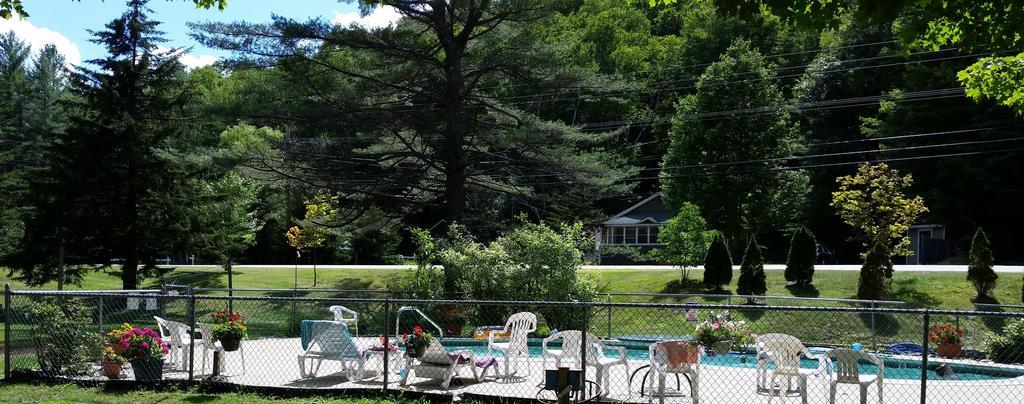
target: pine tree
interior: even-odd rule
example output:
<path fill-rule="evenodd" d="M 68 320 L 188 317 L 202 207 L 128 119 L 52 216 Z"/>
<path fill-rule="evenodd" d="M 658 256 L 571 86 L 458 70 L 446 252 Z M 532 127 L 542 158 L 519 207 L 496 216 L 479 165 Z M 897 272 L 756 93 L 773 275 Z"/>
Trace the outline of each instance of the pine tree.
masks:
<path fill-rule="evenodd" d="M 737 293 L 741 295 L 763 295 L 767 292 L 766 277 L 764 269 L 764 263 L 762 254 L 754 236 L 752 235 L 749 240 L 742 261 L 740 269 L 740 274 L 737 286 Z"/>
<path fill-rule="evenodd" d="M 976 290 L 976 296 L 975 300 L 983 299 L 991 296 L 991 292 L 995 288 L 998 276 L 993 270 L 994 259 L 990 249 L 990 243 L 988 237 L 982 228 L 978 228 L 973 238 L 969 255 L 969 264 L 967 274 L 967 278 L 972 284 Z"/>
<path fill-rule="evenodd" d="M 716 231 L 713 239 L 705 257 L 704 268 L 704 277 L 703 282 L 706 288 L 713 290 L 720 291 L 723 289 L 723 285 L 728 285 L 732 279 L 732 260 L 725 237 L 721 232 Z"/>
<path fill-rule="evenodd" d="M 795 283 L 796 285 L 803 286 L 811 285 L 813 281 L 814 267 L 817 256 L 817 245 L 814 235 L 805 227 L 801 227 L 792 234 L 785 272 L 785 277 L 786 281 Z"/>
<path fill-rule="evenodd" d="M 858 298 L 863 299 L 880 300 L 885 293 L 886 281 L 886 273 L 892 270 L 892 263 L 890 259 L 889 251 L 884 244 L 880 242 L 875 244 L 868 252 L 865 257 L 865 261 L 861 269 L 858 288 Z"/>

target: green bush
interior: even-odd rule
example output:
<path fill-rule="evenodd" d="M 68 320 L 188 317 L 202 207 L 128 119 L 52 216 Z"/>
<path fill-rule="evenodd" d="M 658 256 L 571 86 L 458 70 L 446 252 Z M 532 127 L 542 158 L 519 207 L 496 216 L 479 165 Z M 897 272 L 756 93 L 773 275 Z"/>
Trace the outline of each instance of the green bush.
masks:
<path fill-rule="evenodd" d="M 49 302 L 31 303 L 26 310 L 26 318 L 30 324 L 33 342 L 41 370 L 49 376 L 78 375 L 90 374 L 93 370 L 92 366 L 99 358 L 102 353 L 105 340 L 103 336 L 94 329 L 84 326 L 92 323 L 91 313 L 92 309 L 79 299 L 63 299 L 59 302 Z"/>
<path fill-rule="evenodd" d="M 767 292 L 766 277 L 764 266 L 763 257 L 754 236 L 751 236 L 744 254 L 740 269 L 740 274 L 737 286 L 737 293 L 741 295 L 763 295 Z"/>
<path fill-rule="evenodd" d="M 865 261 L 861 269 L 858 287 L 858 298 L 863 299 L 880 300 L 885 293 L 886 285 L 886 274 L 892 271 L 892 264 L 890 260 L 889 251 L 883 243 L 878 243 L 865 255 Z"/>
<path fill-rule="evenodd" d="M 732 261 L 728 246 L 724 235 L 720 232 L 716 231 L 713 237 L 711 244 L 705 257 L 704 268 L 704 275 L 703 284 L 709 289 L 720 291 L 724 285 L 730 284 L 732 279 Z"/>
<path fill-rule="evenodd" d="M 969 255 L 969 262 L 967 274 L 967 280 L 971 282 L 976 291 L 976 300 L 986 298 L 991 296 L 991 292 L 995 288 L 998 277 L 993 268 L 994 260 L 990 247 L 990 243 L 986 234 L 981 228 L 978 228 L 973 238 Z"/>
<path fill-rule="evenodd" d="M 988 358 L 995 362 L 1002 363 L 1020 363 L 1024 362 L 1024 319 L 1014 319 L 1007 322 L 1002 331 L 1002 335 L 991 333 L 986 339 L 985 344 Z"/>
<path fill-rule="evenodd" d="M 800 286 L 807 286 L 812 284 L 813 280 L 815 262 L 817 257 L 817 247 L 814 235 L 806 227 L 802 227 L 795 231 L 791 239 L 784 276 L 786 280 Z"/>
<path fill-rule="evenodd" d="M 690 203 L 683 203 L 678 212 L 661 230 L 659 234 L 659 240 L 665 246 L 657 251 L 657 258 L 680 268 L 681 272 L 681 282 L 686 283 L 688 276 L 688 268 L 698 266 L 707 251 L 713 234 L 706 227 L 705 219 L 701 216 L 698 207 Z"/>

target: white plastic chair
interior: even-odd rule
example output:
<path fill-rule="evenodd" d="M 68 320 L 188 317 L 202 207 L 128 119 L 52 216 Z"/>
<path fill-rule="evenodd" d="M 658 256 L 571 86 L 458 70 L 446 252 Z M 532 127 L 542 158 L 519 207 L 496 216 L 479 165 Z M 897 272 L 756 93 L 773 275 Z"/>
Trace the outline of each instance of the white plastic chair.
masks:
<path fill-rule="evenodd" d="M 471 351 L 465 350 L 448 352 L 435 337 L 425 348 L 419 358 L 413 358 L 406 356 L 406 364 L 401 376 L 400 385 L 405 386 L 414 374 L 419 377 L 433 379 L 442 379 L 441 390 L 447 390 L 452 380 L 462 368 L 468 367 L 472 370 L 474 381 L 479 382 L 485 378 L 488 368 L 496 365 L 494 358 L 489 357 L 477 359 Z M 478 373 L 478 367 L 482 368 L 482 372 Z"/>
<path fill-rule="evenodd" d="M 344 323 L 352 333 L 353 331 L 355 335 L 358 335 L 358 313 L 355 311 L 339 305 L 331 306 L 328 309 L 334 314 L 334 321 Z"/>
<path fill-rule="evenodd" d="M 520 312 L 509 317 L 503 329 L 499 332 L 491 331 L 488 335 L 488 355 L 492 355 L 492 350 L 496 350 L 502 353 L 504 365 L 503 377 L 511 377 L 514 373 L 510 371 L 510 362 L 514 359 L 529 358 L 528 347 L 528 334 L 537 330 L 537 318 L 535 314 L 530 312 Z M 494 342 L 495 333 L 509 336 L 507 342 Z M 526 365 L 526 373 L 530 375 L 530 366 Z"/>
<path fill-rule="evenodd" d="M 774 396 L 773 391 L 777 377 L 781 376 L 785 383 L 780 385 L 778 394 L 781 401 L 786 402 L 787 392 L 791 390 L 792 379 L 796 378 L 798 382 L 798 390 L 803 404 L 807 404 L 807 381 L 809 376 L 823 373 L 825 368 L 825 357 L 811 354 L 798 338 L 784 334 L 773 333 L 759 336 L 755 340 L 758 353 L 757 358 L 757 369 L 758 385 L 763 386 L 765 375 L 768 371 L 768 363 L 772 363 L 776 366 L 771 372 L 770 384 L 767 385 L 770 400 Z M 819 360 L 819 366 L 815 369 L 804 369 L 800 368 L 801 356 Z"/>
<path fill-rule="evenodd" d="M 602 393 L 607 395 L 610 384 L 610 370 L 613 366 L 620 365 L 624 366 L 626 374 L 629 375 L 626 347 L 608 347 L 592 333 L 586 333 L 586 364 L 595 368 L 597 381 L 602 384 Z M 548 356 L 554 359 L 555 368 L 561 367 L 563 361 L 572 361 L 579 367 L 581 356 L 581 343 L 583 339 L 583 332 L 576 330 L 568 330 L 558 332 L 544 339 L 542 343 L 542 362 L 545 370 L 547 367 Z M 556 340 L 561 340 L 561 349 L 548 348 L 548 344 Z M 605 355 L 605 350 L 617 350 L 619 353 L 617 357 L 609 357 Z"/>
<path fill-rule="evenodd" d="M 851 349 L 833 349 L 825 353 L 826 362 L 826 370 L 829 374 L 830 390 L 830 403 L 834 404 L 836 396 L 838 384 L 857 384 L 860 388 L 860 404 L 867 404 L 868 387 L 872 384 L 876 384 L 879 404 L 883 403 L 884 362 L 874 355 Z M 877 373 L 873 375 L 860 375 L 860 360 L 869 362 L 877 366 Z M 833 363 L 835 370 L 833 374 Z"/>
<path fill-rule="evenodd" d="M 182 323 L 164 319 L 160 317 L 154 316 L 153 318 L 157 321 L 160 337 L 168 346 L 168 353 L 172 363 L 180 362 L 181 370 L 187 370 L 189 363 L 189 357 L 186 353 L 194 342 L 188 326 Z"/>
<path fill-rule="evenodd" d="M 685 374 L 689 380 L 690 394 L 693 404 L 699 404 L 699 384 L 700 362 L 703 350 L 701 346 L 691 345 L 691 341 L 677 340 L 655 342 L 649 346 L 649 354 L 651 377 L 651 385 L 649 397 L 649 402 L 652 402 L 656 391 L 659 397 L 659 403 L 664 403 L 666 395 L 665 387 L 666 379 L 669 374 Z M 688 350 L 695 349 L 697 353 L 695 362 L 688 362 L 678 356 L 684 353 L 680 350 Z M 654 388 L 656 378 L 658 382 L 658 390 Z"/>
<path fill-rule="evenodd" d="M 301 326 L 303 335 L 308 336 L 308 340 L 303 347 L 304 353 L 297 355 L 301 378 L 308 378 L 315 377 L 319 370 L 323 361 L 327 360 L 340 362 L 348 377 L 353 380 L 363 380 L 367 354 L 354 341 L 349 333 L 347 325 L 341 322 L 320 320 L 303 320 Z M 306 361 L 310 361 L 310 367 L 307 372 Z"/>

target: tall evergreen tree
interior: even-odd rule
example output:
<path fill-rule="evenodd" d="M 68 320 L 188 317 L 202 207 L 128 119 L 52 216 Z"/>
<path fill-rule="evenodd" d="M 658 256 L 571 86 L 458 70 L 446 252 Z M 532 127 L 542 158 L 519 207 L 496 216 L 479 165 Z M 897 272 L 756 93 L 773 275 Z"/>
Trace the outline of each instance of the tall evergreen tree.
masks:
<path fill-rule="evenodd" d="M 800 286 L 805 286 L 809 285 L 813 282 L 814 268 L 815 262 L 817 258 L 817 244 L 814 236 L 807 227 L 801 227 L 792 234 L 787 260 L 786 267 L 784 275 L 786 280 Z"/>
<path fill-rule="evenodd" d="M 26 72 L 30 50 L 29 46 L 12 32 L 0 34 L 0 192 L 3 196 L 0 200 L 0 258 L 13 250 L 23 234 L 23 223 L 21 218 L 24 212 L 21 201 L 25 186 L 25 167 L 22 155 L 27 146 L 24 130 L 25 101 L 29 90 L 28 80 Z"/>
<path fill-rule="evenodd" d="M 716 230 L 714 236 L 706 254 L 704 264 L 704 274 L 703 283 L 706 288 L 717 291 L 723 290 L 723 285 L 727 285 L 731 283 L 732 277 L 732 260 L 726 239 L 723 233 Z"/>
<path fill-rule="evenodd" d="M 737 293 L 741 295 L 763 295 L 767 292 L 766 275 L 764 269 L 764 263 L 762 254 L 754 236 L 751 236 L 746 247 L 740 269 L 740 274 L 737 286 Z"/>
<path fill-rule="evenodd" d="M 187 228 L 184 218 L 187 202 L 170 196 L 180 191 L 181 179 L 174 171 L 183 169 L 181 164 L 169 165 L 170 148 L 182 143 L 175 138 L 186 136 L 186 126 L 194 120 L 186 119 L 184 106 L 190 97 L 182 84 L 183 67 L 174 52 L 159 52 L 156 47 L 163 42 L 157 21 L 149 19 L 145 0 L 129 0 L 126 12 L 106 25 L 104 30 L 93 32 L 93 42 L 105 46 L 107 57 L 89 61 L 96 68 L 79 70 L 74 76 L 74 85 L 79 97 L 70 126 L 49 151 L 50 168 L 32 184 L 36 210 L 28 224 L 21 251 L 13 257 L 12 264 L 19 272 L 20 278 L 31 284 L 39 284 L 57 278 L 56 251 L 64 248 L 69 263 L 85 265 L 97 264 L 107 266 L 120 262 L 122 284 L 125 289 L 135 289 L 140 279 L 140 264 L 145 275 L 156 271 L 156 259 L 159 252 L 172 250 Z M 64 279 L 74 281 L 82 270 L 76 267 L 64 273 Z"/>
<path fill-rule="evenodd" d="M 993 289 L 995 288 L 998 277 L 993 268 L 994 260 L 990 247 L 989 239 L 983 229 L 979 227 L 976 232 L 973 238 L 969 255 L 969 262 L 967 274 L 967 280 L 971 282 L 976 291 L 976 300 L 984 299 L 990 297 Z"/>
<path fill-rule="evenodd" d="M 878 242 L 866 254 L 864 263 L 861 269 L 860 274 L 858 288 L 858 299 L 879 300 L 885 295 L 887 274 L 892 272 L 892 263 L 890 259 L 890 252 L 884 243 Z"/>

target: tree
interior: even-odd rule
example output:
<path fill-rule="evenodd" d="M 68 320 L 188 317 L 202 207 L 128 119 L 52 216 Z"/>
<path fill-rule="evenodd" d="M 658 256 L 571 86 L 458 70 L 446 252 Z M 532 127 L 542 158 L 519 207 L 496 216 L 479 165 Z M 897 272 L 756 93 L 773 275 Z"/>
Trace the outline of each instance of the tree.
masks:
<path fill-rule="evenodd" d="M 175 51 L 161 52 L 156 47 L 163 41 L 157 28 L 159 23 L 148 18 L 145 0 L 130 0 L 127 11 L 94 34 L 94 41 L 104 46 L 108 53 L 106 57 L 88 62 L 96 66 L 94 70 L 80 69 L 74 76 L 74 89 L 77 94 L 70 126 L 47 151 L 49 164 L 46 170 L 33 178 L 32 191 L 34 214 L 28 220 L 20 251 L 16 252 L 12 265 L 26 282 L 36 286 L 55 278 L 57 250 L 66 249 L 68 259 L 80 267 L 107 266 L 120 262 L 122 284 L 125 289 L 136 289 L 141 277 L 162 272 L 155 264 L 158 254 L 178 246 L 187 239 L 188 203 L 182 200 L 192 189 L 190 179 L 195 178 L 194 166 L 176 161 L 181 149 L 202 141 L 201 121 L 189 115 L 188 105 L 192 98 L 182 79 L 184 70 Z"/>
<path fill-rule="evenodd" d="M 707 229 L 705 220 L 700 215 L 699 208 L 690 203 L 683 203 L 675 215 L 660 231 L 658 235 L 660 242 L 664 244 L 663 248 L 657 251 L 659 258 L 679 267 L 681 271 L 681 283 L 686 284 L 688 277 L 688 269 L 700 264 L 708 250 L 709 245 L 714 233 Z"/>
<path fill-rule="evenodd" d="M 809 286 L 813 283 L 814 268 L 817 257 L 817 244 L 814 236 L 808 228 L 804 227 L 800 227 L 793 233 L 790 244 L 784 276 L 787 281 L 799 286 Z"/>
<path fill-rule="evenodd" d="M 313 251 L 313 286 L 317 286 L 316 255 L 317 249 L 323 246 L 329 233 L 327 226 L 340 215 L 337 206 L 337 196 L 319 192 L 312 200 L 306 200 L 303 227 L 294 226 L 289 229 L 286 236 L 289 245 L 299 251 Z"/>
<path fill-rule="evenodd" d="M 969 256 L 969 262 L 967 274 L 967 280 L 971 282 L 976 291 L 976 302 L 991 297 L 991 294 L 995 287 L 998 277 L 993 268 L 994 260 L 990 247 L 989 239 L 983 229 L 979 227 L 972 240 Z"/>
<path fill-rule="evenodd" d="M 704 261 L 704 276 L 703 283 L 709 290 L 719 291 L 723 291 L 723 285 L 728 285 L 732 279 L 732 261 L 727 242 L 723 233 L 719 231 L 715 231 Z"/>
<path fill-rule="evenodd" d="M 28 45 L 11 32 L 0 35 L 0 191 L 4 196 L 0 201 L 0 257 L 10 253 L 15 250 L 23 235 L 23 226 L 22 217 L 24 213 L 22 197 L 25 190 L 26 174 L 24 159 L 25 151 L 29 149 L 28 138 L 25 133 L 24 117 L 30 88 L 26 72 L 30 49 Z"/>
<path fill-rule="evenodd" d="M 865 163 L 858 166 L 856 175 L 838 177 L 839 190 L 833 193 L 832 205 L 843 220 L 855 230 L 855 239 L 866 245 L 882 244 L 888 252 L 899 255 L 908 255 L 912 253 L 908 248 L 910 241 L 908 235 L 909 228 L 920 214 L 928 211 L 921 196 L 909 197 L 906 192 L 914 181 L 910 174 L 904 176 L 884 163 L 873 164 Z M 891 272 L 887 272 L 885 277 L 891 277 Z"/>
<path fill-rule="evenodd" d="M 696 86 L 696 93 L 687 97 L 679 103 L 672 121 L 671 144 L 662 164 L 661 184 L 670 203 L 678 206 L 683 201 L 691 201 L 697 205 L 711 227 L 722 230 L 730 237 L 771 229 L 791 222 L 797 217 L 807 191 L 807 177 L 801 170 L 781 170 L 783 161 L 799 149 L 801 142 L 799 133 L 782 106 L 785 100 L 765 59 L 744 40 L 737 40 L 700 78 Z M 742 113 L 752 106 L 770 109 L 765 113 Z M 743 74 L 744 80 L 735 80 L 737 74 Z M 726 116 L 730 119 L 709 119 Z"/>
<path fill-rule="evenodd" d="M 891 277 L 892 269 L 892 263 L 890 259 L 890 253 L 885 244 L 880 242 L 875 244 L 867 253 L 859 275 L 858 294 L 858 299 L 880 300 L 886 292 L 887 278 Z"/>
<path fill-rule="evenodd" d="M 767 292 L 766 277 L 764 269 L 764 263 L 762 254 L 754 236 L 751 236 L 745 250 L 740 269 L 740 275 L 737 286 L 737 293 L 741 295 L 763 295 Z"/>
<path fill-rule="evenodd" d="M 509 101 L 506 95 L 527 89 L 542 94 L 568 87 L 578 92 L 601 88 L 583 79 L 583 70 L 568 67 L 558 59 L 558 46 L 542 42 L 540 33 L 556 14 L 556 0 L 502 1 L 477 0 L 457 3 L 369 1 L 359 2 L 364 11 L 380 6 L 390 6 L 404 17 L 396 24 L 384 28 L 340 27 L 321 19 L 302 23 L 277 17 L 272 24 L 230 23 L 198 24 L 196 38 L 206 45 L 238 52 L 238 64 L 276 65 L 302 93 L 297 102 L 313 104 L 299 111 L 294 107 L 279 113 L 310 127 L 308 133 L 297 134 L 308 139 L 324 133 L 323 141 L 295 142 L 289 152 L 304 164 L 291 164 L 279 170 L 283 177 L 313 184 L 338 193 L 353 210 L 375 206 L 395 216 L 414 209 L 444 216 L 449 223 L 477 221 L 491 225 L 494 214 L 465 218 L 467 204 L 507 204 L 506 211 L 526 210 L 537 216 L 571 215 L 580 206 L 591 208 L 594 199 L 626 192 L 631 186 L 623 180 L 633 172 L 619 152 L 607 146 L 616 138 L 612 132 L 583 132 L 560 121 L 542 118 L 536 108 Z"/>
<path fill-rule="evenodd" d="M 28 17 L 29 15 L 25 9 L 23 4 L 23 0 L 0 0 L 0 18 L 9 19 L 16 16 L 20 18 Z M 197 6 L 195 7 L 208 9 L 215 6 L 220 10 L 223 11 L 227 4 L 227 0 L 191 0 Z M 74 0 L 79 2 L 82 0 Z"/>

